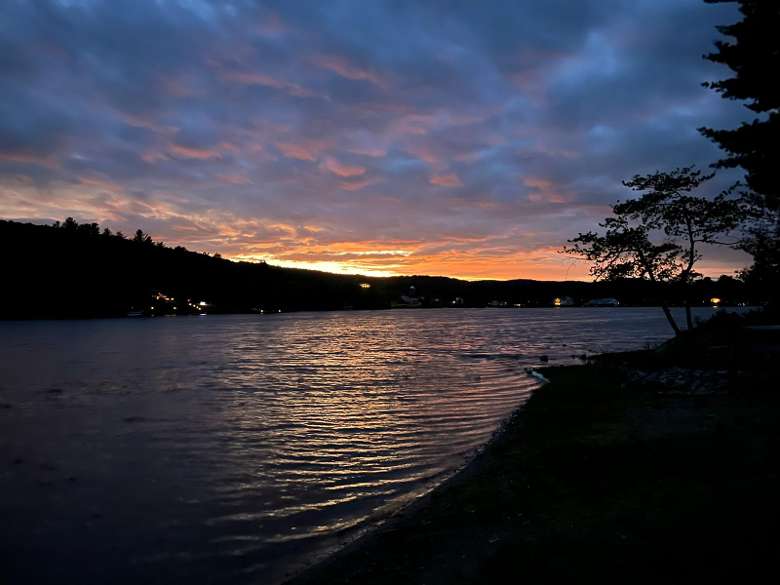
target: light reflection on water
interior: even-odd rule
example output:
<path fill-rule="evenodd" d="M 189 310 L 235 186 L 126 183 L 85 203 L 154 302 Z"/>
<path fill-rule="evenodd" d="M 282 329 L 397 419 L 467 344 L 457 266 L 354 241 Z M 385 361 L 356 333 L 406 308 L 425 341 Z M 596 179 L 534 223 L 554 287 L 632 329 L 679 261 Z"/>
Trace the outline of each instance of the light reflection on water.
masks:
<path fill-rule="evenodd" d="M 398 311 L 65 322 L 0 323 L 0 517 L 5 525 L 0 534 L 0 565 L 11 570 L 11 582 L 111 583 L 270 583 L 283 579 L 287 572 L 348 538 L 405 501 L 425 491 L 459 467 L 527 397 L 535 385 L 522 371 L 544 354 L 563 362 L 578 354 L 640 347 L 668 338 L 667 326 L 659 309 L 495 310 Z"/>

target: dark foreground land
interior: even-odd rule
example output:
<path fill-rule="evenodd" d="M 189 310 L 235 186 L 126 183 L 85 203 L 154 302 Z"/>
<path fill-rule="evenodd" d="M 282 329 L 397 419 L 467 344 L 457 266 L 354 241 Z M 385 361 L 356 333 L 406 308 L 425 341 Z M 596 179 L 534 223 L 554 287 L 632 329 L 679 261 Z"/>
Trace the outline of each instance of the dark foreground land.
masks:
<path fill-rule="evenodd" d="M 375 533 L 293 581 L 295 585 L 353 583 L 389 584 L 410 583 L 442 584 L 516 582 L 672 583 L 759 582 L 759 576 L 775 574 L 780 548 L 780 397 L 771 365 L 777 348 L 760 332 L 734 344 L 735 331 L 725 332 L 733 341 L 724 345 L 710 338 L 691 360 L 688 351 L 646 352 L 608 356 L 588 365 L 543 370 L 551 383 L 540 389 L 493 443 L 465 471 Z M 755 357 L 761 367 L 747 367 Z"/>

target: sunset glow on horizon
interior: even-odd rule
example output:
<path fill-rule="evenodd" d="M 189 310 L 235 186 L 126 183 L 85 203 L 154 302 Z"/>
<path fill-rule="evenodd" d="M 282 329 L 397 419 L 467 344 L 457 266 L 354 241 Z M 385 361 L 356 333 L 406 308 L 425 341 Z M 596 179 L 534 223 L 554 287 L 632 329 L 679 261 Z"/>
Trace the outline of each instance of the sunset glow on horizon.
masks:
<path fill-rule="evenodd" d="M 480 279 L 589 280 L 588 266 L 558 253 L 566 240 L 594 227 L 626 193 L 620 181 L 636 173 L 695 163 L 704 169 L 720 156 L 716 147 L 696 131 L 697 126 L 733 127 L 744 117 L 743 110 L 700 85 L 723 74 L 717 67 L 701 58 L 716 38 L 715 26 L 735 19 L 734 8 L 691 0 L 644 3 L 614 0 L 493 3 L 341 2 L 128 2 L 118 11 L 114 1 L 8 2 L 0 10 L 0 38 L 6 57 L 0 65 L 5 87 L 0 100 L 0 218 L 45 223 L 71 216 L 130 234 L 140 227 L 155 239 L 232 259 L 369 276 L 424 274 Z M 712 276 L 736 271 L 748 261 L 734 250 L 706 250 L 702 273 Z M 713 193 L 736 179 L 734 172 L 722 172 L 713 183 Z"/>

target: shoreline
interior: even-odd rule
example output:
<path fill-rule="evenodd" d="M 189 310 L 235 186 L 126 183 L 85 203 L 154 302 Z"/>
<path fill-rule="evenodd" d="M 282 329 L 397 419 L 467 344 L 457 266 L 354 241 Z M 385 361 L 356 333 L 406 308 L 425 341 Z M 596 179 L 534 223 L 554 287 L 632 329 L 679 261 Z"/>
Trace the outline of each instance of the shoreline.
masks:
<path fill-rule="evenodd" d="M 774 496 L 780 488 L 779 465 L 770 462 L 780 459 L 780 398 L 759 378 L 751 381 L 752 388 L 714 388 L 687 392 L 671 391 L 665 379 L 648 377 L 640 382 L 630 375 L 652 352 L 603 355 L 588 365 L 547 367 L 541 370 L 552 382 L 536 389 L 528 400 L 510 416 L 497 434 L 464 468 L 366 534 L 286 582 L 290 585 L 312 585 L 322 583 L 457 583 L 492 582 L 513 573 L 535 583 L 565 580 L 620 582 L 665 579 L 738 580 L 770 563 L 780 549 L 774 530 L 780 520 L 780 505 Z"/>
<path fill-rule="evenodd" d="M 660 310 L 661 306 L 650 304 L 622 304 L 618 306 L 588 306 L 582 305 L 560 306 L 541 304 L 522 306 L 502 306 L 498 307 L 486 305 L 451 306 L 387 307 L 355 308 L 292 309 L 263 313 L 252 311 L 216 311 L 199 314 L 185 314 L 129 315 L 122 313 L 80 316 L 76 315 L 20 316 L 0 316 L 0 323 L 56 322 L 75 321 L 102 321 L 115 320 L 139 322 L 171 317 L 188 318 L 235 316 L 254 316 L 260 318 L 269 318 L 281 315 L 292 315 L 330 313 L 357 313 L 420 310 L 472 311 L 476 310 L 505 311 L 545 310 L 556 311 L 563 311 L 583 309 L 605 311 L 610 310 L 655 309 Z M 735 305 L 727 304 L 716 306 L 706 304 L 691 306 L 695 311 L 706 310 L 738 314 L 761 309 L 756 305 Z M 674 311 L 683 311 L 685 306 L 674 304 L 668 307 Z"/>
<path fill-rule="evenodd" d="M 333 563 L 337 563 L 341 557 L 351 554 L 362 547 L 366 539 L 380 538 L 384 531 L 392 531 L 396 523 L 400 522 L 424 509 L 436 492 L 468 477 L 474 470 L 485 450 L 502 436 L 512 422 L 520 413 L 530 399 L 548 380 L 541 380 L 530 373 L 539 371 L 528 367 L 527 375 L 537 380 L 537 386 L 530 391 L 528 397 L 505 417 L 485 444 L 477 448 L 465 457 L 463 463 L 449 472 L 442 480 L 424 489 L 420 493 L 410 496 L 407 501 L 397 503 L 396 507 L 377 514 L 376 518 L 370 521 L 368 525 L 354 531 L 357 532 L 343 539 L 337 534 L 331 538 L 338 542 L 323 548 L 313 560 L 300 563 L 288 571 L 288 575 L 273 582 L 279 585 L 297 585 L 299 581 L 310 573 L 323 569 Z"/>

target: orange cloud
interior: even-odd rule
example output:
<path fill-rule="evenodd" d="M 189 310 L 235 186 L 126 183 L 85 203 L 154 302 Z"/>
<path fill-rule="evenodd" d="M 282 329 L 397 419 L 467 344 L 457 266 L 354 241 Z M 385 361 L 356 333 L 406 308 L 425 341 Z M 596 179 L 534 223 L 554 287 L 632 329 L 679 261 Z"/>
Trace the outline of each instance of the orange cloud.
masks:
<path fill-rule="evenodd" d="M 453 173 L 442 175 L 435 175 L 430 178 L 429 182 L 433 185 L 445 187 L 460 187 L 463 185 L 459 177 Z"/>
<path fill-rule="evenodd" d="M 529 250 L 517 250 L 483 240 L 464 242 L 457 240 L 446 240 L 437 242 L 377 241 L 370 240 L 327 244 L 305 243 L 287 241 L 283 248 L 254 247 L 254 253 L 248 250 L 232 255 L 233 259 L 252 260 L 266 260 L 276 265 L 321 270 L 338 273 L 383 276 L 425 274 L 451 276 L 468 280 L 532 278 L 543 280 L 589 280 L 587 264 L 562 256 L 555 247 L 540 247 Z"/>
<path fill-rule="evenodd" d="M 322 162 L 321 167 L 340 177 L 348 178 L 362 176 L 366 171 L 366 167 L 344 164 L 332 157 L 328 157 Z"/>

